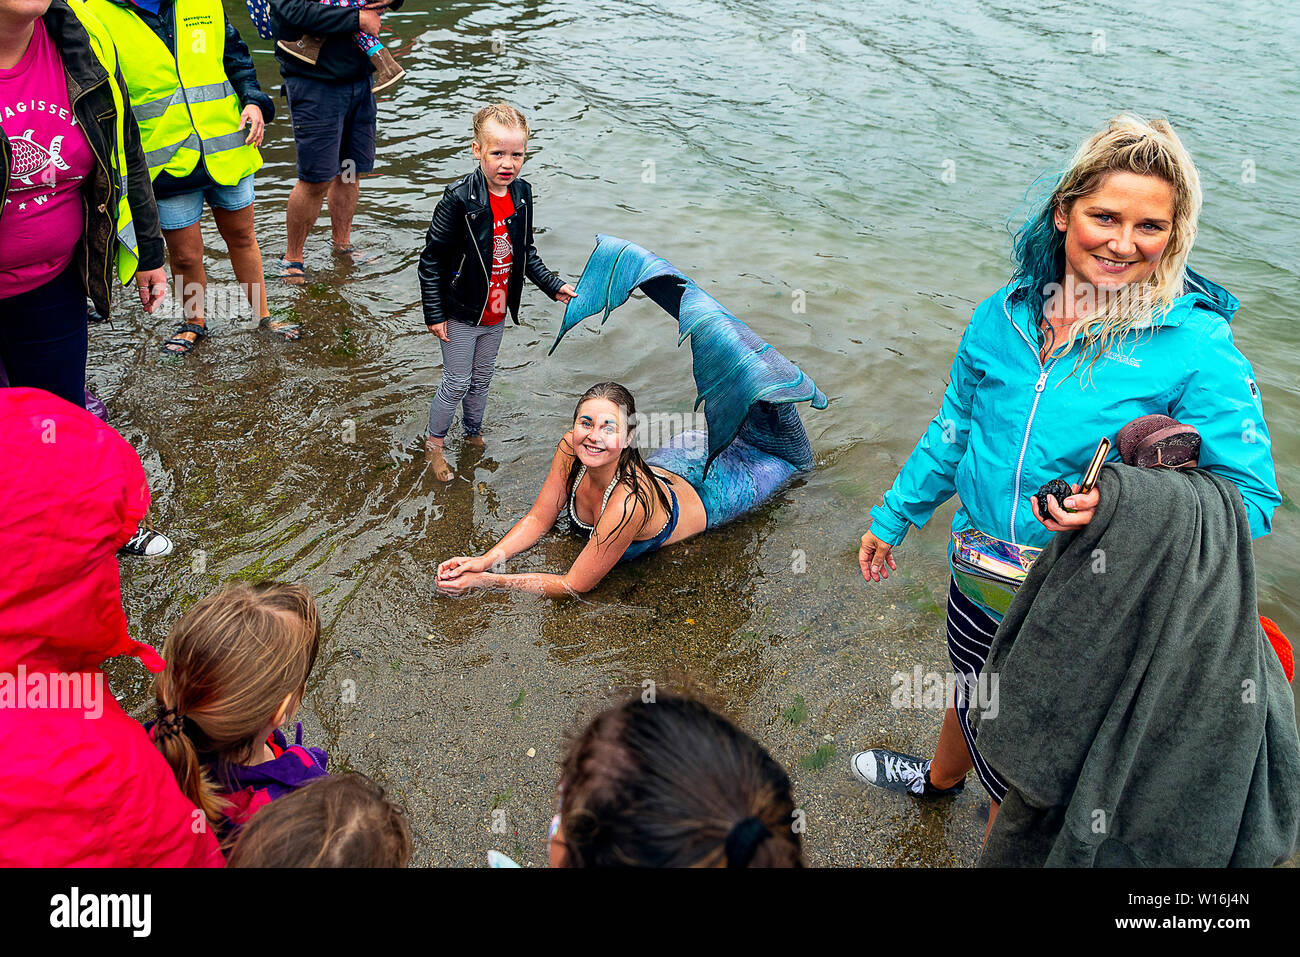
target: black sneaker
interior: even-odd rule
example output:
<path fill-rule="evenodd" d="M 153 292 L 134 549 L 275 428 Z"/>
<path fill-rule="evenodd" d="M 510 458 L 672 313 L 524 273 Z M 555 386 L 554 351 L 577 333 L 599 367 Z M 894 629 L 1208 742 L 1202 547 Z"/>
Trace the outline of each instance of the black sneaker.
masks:
<path fill-rule="evenodd" d="M 958 794 L 964 790 L 964 780 L 952 788 L 940 789 L 931 784 L 929 776 L 931 761 L 904 754 L 887 749 L 871 749 L 851 755 L 851 768 L 855 777 L 866 783 L 891 790 L 911 793 L 920 796 L 944 796 Z"/>
<path fill-rule="evenodd" d="M 126 544 L 121 547 L 118 554 L 143 557 L 159 557 L 171 554 L 174 548 L 174 543 L 166 536 L 161 533 L 146 527 L 142 524 L 138 527 L 136 532 Z"/>

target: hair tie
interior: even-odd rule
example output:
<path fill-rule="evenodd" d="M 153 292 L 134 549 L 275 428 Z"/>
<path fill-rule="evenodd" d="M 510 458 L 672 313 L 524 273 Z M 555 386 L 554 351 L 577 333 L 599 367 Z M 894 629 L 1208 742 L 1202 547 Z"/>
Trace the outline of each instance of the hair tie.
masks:
<path fill-rule="evenodd" d="M 160 734 L 171 735 L 178 735 L 183 733 L 183 718 L 175 708 L 165 707 L 160 707 L 157 722 L 155 726 L 155 738 Z"/>
<path fill-rule="evenodd" d="M 728 868 L 747 868 L 761 842 L 771 836 L 771 832 L 761 819 L 755 816 L 749 816 L 736 823 L 728 834 L 725 843 Z"/>

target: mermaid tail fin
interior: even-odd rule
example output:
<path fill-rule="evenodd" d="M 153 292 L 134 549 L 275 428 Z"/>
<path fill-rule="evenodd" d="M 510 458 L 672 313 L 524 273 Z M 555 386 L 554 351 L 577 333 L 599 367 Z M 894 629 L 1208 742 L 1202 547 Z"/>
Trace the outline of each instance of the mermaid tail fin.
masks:
<path fill-rule="evenodd" d="M 596 246 L 577 284 L 575 297 L 569 302 L 552 353 L 567 332 L 587 317 L 603 311 L 601 323 L 638 288 L 678 321 L 678 345 L 690 337 L 697 394 L 695 409 L 704 404 L 709 446 L 705 471 L 722 450 L 738 437 L 804 472 L 814 465 L 811 446 L 793 403 L 807 401 L 816 409 L 826 409 L 829 400 L 806 374 L 667 261 L 626 240 L 598 234 Z"/>

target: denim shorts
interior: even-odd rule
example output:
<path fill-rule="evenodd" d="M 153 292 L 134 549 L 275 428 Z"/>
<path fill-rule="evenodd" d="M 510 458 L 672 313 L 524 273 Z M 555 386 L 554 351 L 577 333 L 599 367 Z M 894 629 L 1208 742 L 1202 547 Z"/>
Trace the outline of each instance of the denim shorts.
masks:
<path fill-rule="evenodd" d="M 158 199 L 157 204 L 161 229 L 170 231 L 186 228 L 199 222 L 202 216 L 204 201 L 214 208 L 230 211 L 242 210 L 254 202 L 254 174 L 250 174 L 232 186 L 216 185 L 203 189 Z"/>
<path fill-rule="evenodd" d="M 289 103 L 292 127 L 297 151 L 297 173 L 300 180 L 311 183 L 329 182 L 342 173 L 370 173 L 374 168 L 377 128 L 377 106 L 369 78 L 354 82 L 327 82 L 299 76 L 287 76 L 284 81 Z"/>

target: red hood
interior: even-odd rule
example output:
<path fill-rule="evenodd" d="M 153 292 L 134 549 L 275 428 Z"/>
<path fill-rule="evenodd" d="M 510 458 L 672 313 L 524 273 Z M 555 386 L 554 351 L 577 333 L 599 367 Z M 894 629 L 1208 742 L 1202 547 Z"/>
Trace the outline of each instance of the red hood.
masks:
<path fill-rule="evenodd" d="M 18 665 L 70 672 L 96 667 L 107 658 L 123 654 L 137 655 L 152 672 L 162 671 L 162 661 L 153 649 L 129 638 L 121 597 L 117 550 L 133 534 L 149 503 L 149 489 L 138 455 L 118 433 L 91 414 L 45 391 L 27 388 L 0 388 L 0 669 L 11 670 Z"/>

